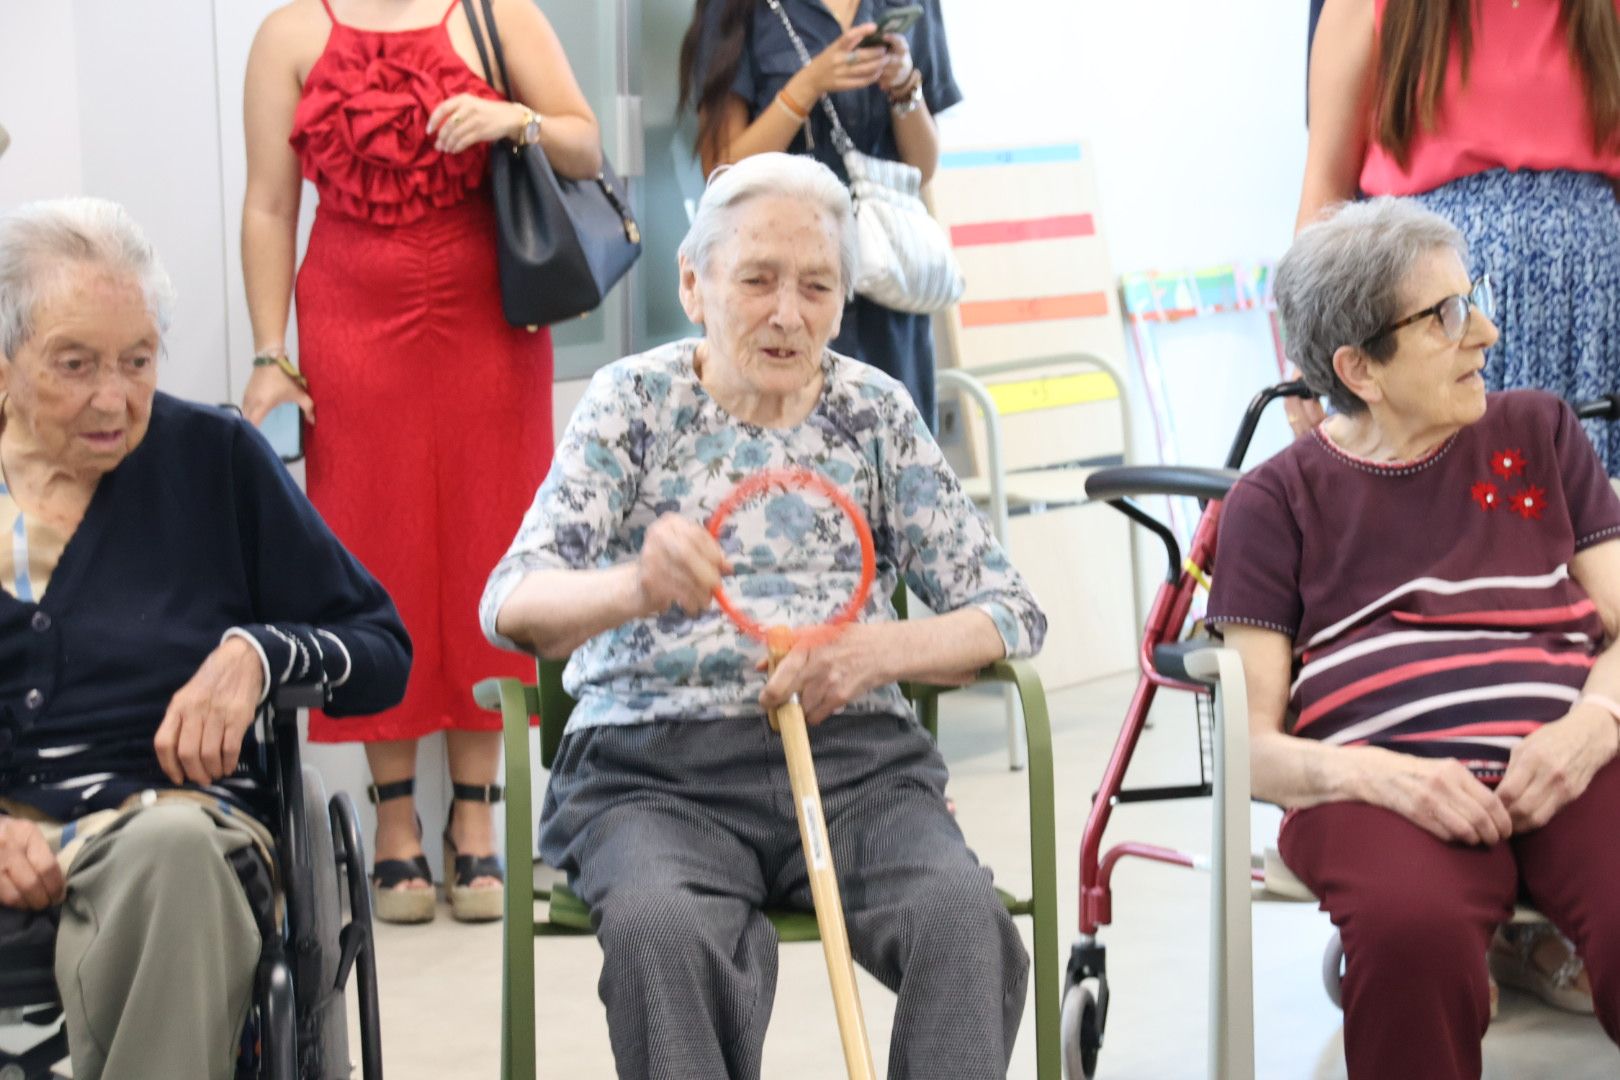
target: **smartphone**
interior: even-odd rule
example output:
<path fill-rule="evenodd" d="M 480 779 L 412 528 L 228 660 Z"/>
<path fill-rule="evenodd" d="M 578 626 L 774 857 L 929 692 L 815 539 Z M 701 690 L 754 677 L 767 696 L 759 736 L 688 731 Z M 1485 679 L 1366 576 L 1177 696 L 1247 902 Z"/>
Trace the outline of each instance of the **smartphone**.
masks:
<path fill-rule="evenodd" d="M 301 413 L 296 403 L 287 402 L 270 411 L 261 424 L 261 431 L 284 463 L 295 463 L 304 456 L 303 439 L 303 427 Z"/>
<path fill-rule="evenodd" d="M 903 34 L 910 30 L 923 15 L 924 9 L 919 5 L 914 4 L 892 8 L 884 12 L 877 22 L 878 31 L 857 43 L 860 48 L 885 46 L 884 36 L 891 33 Z"/>

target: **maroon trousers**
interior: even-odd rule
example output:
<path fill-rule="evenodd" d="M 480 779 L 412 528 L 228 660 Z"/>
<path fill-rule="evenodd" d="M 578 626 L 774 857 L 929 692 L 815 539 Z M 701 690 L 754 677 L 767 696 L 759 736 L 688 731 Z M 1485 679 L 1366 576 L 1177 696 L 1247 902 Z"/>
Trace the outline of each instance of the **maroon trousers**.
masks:
<path fill-rule="evenodd" d="M 1478 1080 L 1482 1072 L 1481 1041 L 1489 1022 L 1489 992 L 1485 955 L 1495 927 L 1506 920 L 1522 894 L 1574 942 L 1587 967 L 1600 1022 L 1612 1041 L 1620 1039 L 1620 760 L 1599 770 L 1586 792 L 1541 828 L 1487 848 L 1444 843 L 1394 812 L 1359 802 L 1326 804 L 1289 814 L 1283 825 L 1279 847 L 1286 863 L 1314 892 L 1341 931 L 1346 956 L 1343 992 L 1347 1070 L 1352 1080 Z"/>

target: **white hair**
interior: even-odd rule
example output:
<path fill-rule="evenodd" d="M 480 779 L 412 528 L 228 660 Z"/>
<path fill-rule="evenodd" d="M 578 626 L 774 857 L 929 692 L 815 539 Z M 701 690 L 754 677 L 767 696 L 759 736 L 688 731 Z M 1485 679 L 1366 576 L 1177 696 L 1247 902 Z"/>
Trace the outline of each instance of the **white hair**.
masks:
<path fill-rule="evenodd" d="M 121 205 L 100 198 L 70 197 L 27 203 L 0 215 L 0 355 L 13 358 L 33 335 L 35 310 L 52 276 L 69 264 L 89 264 L 131 275 L 141 287 L 148 309 L 161 333 L 167 329 L 175 297 L 171 280 L 143 232 Z"/>
<path fill-rule="evenodd" d="M 813 158 L 804 155 L 770 152 L 750 156 L 735 164 L 721 167 L 712 173 L 678 253 L 701 274 L 735 210 L 755 198 L 773 196 L 797 198 L 813 204 L 833 219 L 839 239 L 839 269 L 846 297 L 853 296 L 858 263 L 858 241 L 849 191 L 832 170 Z"/>

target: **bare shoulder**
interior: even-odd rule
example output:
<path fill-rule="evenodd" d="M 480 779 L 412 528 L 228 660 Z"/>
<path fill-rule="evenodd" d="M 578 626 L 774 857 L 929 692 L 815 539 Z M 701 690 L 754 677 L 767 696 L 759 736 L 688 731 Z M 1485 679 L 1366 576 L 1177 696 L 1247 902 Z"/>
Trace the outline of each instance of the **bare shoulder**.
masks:
<path fill-rule="evenodd" d="M 291 67 L 301 75 L 310 67 L 323 50 L 332 26 L 331 20 L 319 0 L 291 0 L 267 14 L 255 36 L 254 51 L 275 65 Z"/>

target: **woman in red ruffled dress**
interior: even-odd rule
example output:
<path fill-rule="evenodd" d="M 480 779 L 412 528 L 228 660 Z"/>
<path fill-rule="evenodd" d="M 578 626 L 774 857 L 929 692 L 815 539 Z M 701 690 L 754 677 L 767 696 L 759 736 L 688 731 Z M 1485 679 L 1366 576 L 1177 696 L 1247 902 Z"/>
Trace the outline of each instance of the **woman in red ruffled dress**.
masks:
<path fill-rule="evenodd" d="M 271 14 L 258 31 L 248 63 L 245 102 L 248 175 L 242 226 L 243 263 L 256 355 L 242 408 L 255 423 L 281 402 L 298 402 L 307 423 L 307 492 L 337 534 L 391 592 L 414 641 L 414 665 L 402 706 L 364 722 L 311 717 L 312 740 L 365 742 L 379 814 L 374 852 L 379 918 L 424 922 L 435 915 L 435 899 L 412 797 L 418 738 L 444 729 L 456 802 L 446 832 L 446 878 L 455 915 L 462 918 L 498 918 L 502 885 L 490 803 L 498 798 L 499 720 L 474 707 L 469 688 L 481 676 L 532 673 L 521 660 L 487 646 L 476 623 L 479 591 L 548 468 L 552 447 L 552 354 L 549 334 L 508 326 L 500 309 L 491 202 L 484 187 L 489 143 L 502 138 L 539 142 L 561 175 L 594 176 L 601 163 L 598 127 L 551 27 L 530 0 L 493 0 L 514 100 L 483 80 L 477 49 L 460 0 L 295 0 Z M 301 176 L 314 183 L 320 202 L 296 284 L 299 370 L 287 360 L 284 337 L 294 277 Z"/>

